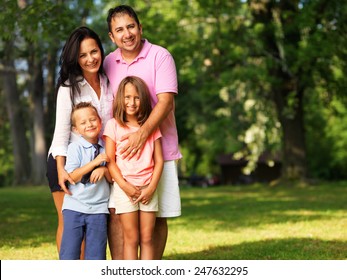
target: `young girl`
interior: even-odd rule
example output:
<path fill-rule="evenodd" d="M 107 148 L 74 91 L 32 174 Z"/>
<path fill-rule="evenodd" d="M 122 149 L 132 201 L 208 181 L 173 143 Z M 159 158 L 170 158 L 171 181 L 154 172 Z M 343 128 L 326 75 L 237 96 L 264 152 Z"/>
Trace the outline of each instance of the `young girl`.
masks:
<path fill-rule="evenodd" d="M 110 160 L 108 163 L 108 169 L 115 183 L 111 189 L 109 208 L 116 208 L 116 213 L 120 214 L 120 218 L 124 234 L 124 259 L 140 259 L 147 260 L 154 259 L 153 234 L 158 206 L 158 198 L 156 190 L 163 168 L 163 160 L 161 144 L 160 140 L 161 134 L 158 128 L 146 141 L 139 158 L 135 157 L 123 159 L 120 155 L 120 151 L 125 144 L 126 146 L 126 141 L 121 142 L 120 139 L 125 134 L 137 131 L 145 122 L 149 116 L 151 111 L 151 106 L 148 87 L 143 80 L 134 76 L 128 76 L 122 80 L 119 86 L 114 104 L 114 118 L 107 122 L 104 133 L 105 145 L 106 153 Z M 140 256 L 138 256 L 138 250 L 140 246 Z"/>

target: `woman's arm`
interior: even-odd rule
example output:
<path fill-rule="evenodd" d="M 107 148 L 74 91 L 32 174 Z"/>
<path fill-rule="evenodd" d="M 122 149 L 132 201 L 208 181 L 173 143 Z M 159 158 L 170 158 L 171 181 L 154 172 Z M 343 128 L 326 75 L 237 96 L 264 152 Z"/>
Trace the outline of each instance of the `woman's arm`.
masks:
<path fill-rule="evenodd" d="M 74 180 L 70 177 L 68 172 L 65 169 L 66 156 L 56 156 L 55 161 L 56 159 L 58 178 L 58 182 L 59 186 L 63 189 L 64 192 L 70 195 L 72 194 L 65 184 L 66 181 L 73 185 L 75 184 Z"/>
<path fill-rule="evenodd" d="M 52 142 L 51 147 L 51 152 L 56 161 L 57 165 L 58 179 L 58 183 L 65 193 L 72 194 L 65 185 L 66 180 L 71 184 L 76 184 L 70 177 L 68 173 L 64 168 L 66 159 L 67 150 L 71 132 L 71 122 L 70 118 L 72 107 L 72 103 L 70 97 L 70 88 L 61 86 L 58 91 L 56 109 L 56 113 L 55 128 Z"/>

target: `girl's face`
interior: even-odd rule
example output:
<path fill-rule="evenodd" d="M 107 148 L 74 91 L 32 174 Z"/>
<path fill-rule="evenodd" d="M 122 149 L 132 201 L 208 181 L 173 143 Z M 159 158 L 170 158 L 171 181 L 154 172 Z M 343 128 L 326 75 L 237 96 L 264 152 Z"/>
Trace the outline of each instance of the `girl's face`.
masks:
<path fill-rule="evenodd" d="M 102 59 L 101 55 L 101 51 L 97 43 L 94 39 L 90 38 L 86 38 L 81 42 L 79 52 L 78 62 L 82 70 L 83 74 L 84 77 L 89 75 L 93 75 L 97 73 L 101 65 Z"/>
<path fill-rule="evenodd" d="M 126 114 L 128 116 L 137 116 L 138 112 L 139 112 L 140 101 L 140 97 L 135 86 L 132 84 L 131 83 L 127 83 L 125 86 L 124 91 L 124 98 Z"/>

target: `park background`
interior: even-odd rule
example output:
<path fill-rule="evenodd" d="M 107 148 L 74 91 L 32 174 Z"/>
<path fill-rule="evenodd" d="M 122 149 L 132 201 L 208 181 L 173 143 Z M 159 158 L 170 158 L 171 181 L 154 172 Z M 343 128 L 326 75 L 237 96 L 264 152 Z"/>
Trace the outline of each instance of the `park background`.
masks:
<path fill-rule="evenodd" d="M 171 259 L 347 259 L 347 182 L 347 93 L 347 7 L 345 1 L 335 0 L 215 0 L 122 1 L 90 0 L 85 1 L 3 0 L 0 6 L 0 205 L 0 259 L 56 259 L 54 236 L 56 217 L 45 174 L 47 153 L 54 130 L 55 106 L 54 89 L 59 68 L 59 57 L 63 44 L 72 30 L 81 25 L 88 25 L 101 36 L 106 55 L 115 48 L 108 37 L 106 18 L 108 9 L 119 4 L 130 4 L 137 11 L 143 27 L 143 36 L 151 42 L 166 47 L 172 54 L 176 62 L 180 93 L 175 97 L 177 126 L 183 159 L 178 163 L 182 188 L 182 217 L 171 220 L 168 245 L 164 258 Z"/>

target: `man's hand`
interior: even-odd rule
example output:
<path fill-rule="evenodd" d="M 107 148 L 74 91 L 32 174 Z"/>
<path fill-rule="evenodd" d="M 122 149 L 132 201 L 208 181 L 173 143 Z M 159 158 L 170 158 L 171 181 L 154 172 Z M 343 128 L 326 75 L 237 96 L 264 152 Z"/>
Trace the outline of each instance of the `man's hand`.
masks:
<path fill-rule="evenodd" d="M 120 152 L 122 159 L 126 159 L 129 160 L 134 157 L 137 161 L 139 159 L 142 151 L 143 146 L 147 138 L 141 131 L 140 129 L 136 132 L 130 133 L 125 135 L 121 138 L 121 142 L 122 141 L 128 140 L 128 142 L 124 145 L 120 151 Z"/>

